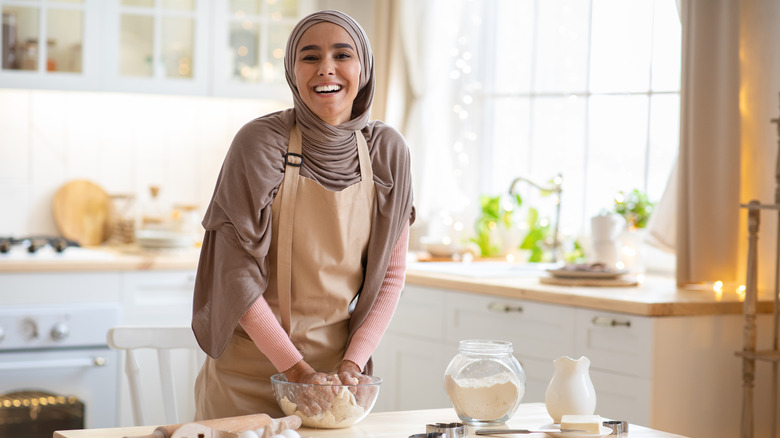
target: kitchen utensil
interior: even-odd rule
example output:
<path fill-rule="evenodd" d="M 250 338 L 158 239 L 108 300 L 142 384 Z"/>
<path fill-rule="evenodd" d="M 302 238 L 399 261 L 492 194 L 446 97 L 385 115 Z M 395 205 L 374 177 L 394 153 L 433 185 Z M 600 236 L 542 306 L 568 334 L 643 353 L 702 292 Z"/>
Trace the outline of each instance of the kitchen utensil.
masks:
<path fill-rule="evenodd" d="M 468 426 L 462 423 L 438 423 L 434 424 L 430 424 L 426 425 L 426 433 L 440 433 L 443 438 L 465 438 L 468 434 Z"/>
<path fill-rule="evenodd" d="M 612 435 L 616 435 L 620 436 L 628 433 L 628 427 L 629 423 L 627 421 L 615 420 L 610 421 L 604 421 L 602 426 L 612 429 Z"/>
<path fill-rule="evenodd" d="M 81 245 L 98 245 L 106 241 L 110 233 L 110 227 L 109 223 L 111 207 L 111 197 L 99 185 L 87 180 L 73 180 L 63 185 L 56 193 L 52 202 L 52 211 L 56 225 L 65 238 L 76 241 Z"/>
<path fill-rule="evenodd" d="M 566 433 L 569 437 L 568 433 L 575 432 L 585 432 L 581 430 L 569 429 L 560 430 L 562 429 L 540 429 L 536 430 L 522 429 L 479 429 L 474 433 L 477 435 L 489 435 L 512 434 L 521 434 L 544 433 Z"/>
<path fill-rule="evenodd" d="M 175 231 L 157 230 L 147 229 L 145 230 L 140 230 L 135 233 L 135 239 L 138 246 L 147 249 L 163 249 L 186 248 L 194 246 L 194 243 L 191 234 Z"/>
<path fill-rule="evenodd" d="M 281 373 L 271 376 L 271 382 L 277 402 L 286 415 L 298 415 L 302 420 L 302 424 L 307 427 L 331 429 L 344 428 L 356 424 L 367 416 L 374 406 L 378 395 L 382 379 L 375 376 L 368 376 L 371 383 L 349 385 L 327 384 L 312 384 L 288 382 L 285 375 Z M 322 411 L 316 414 L 311 413 L 308 406 L 311 401 L 318 402 Z"/>
<path fill-rule="evenodd" d="M 612 434 L 612 429 L 601 425 L 599 433 L 590 433 L 582 431 L 566 430 L 563 431 L 559 430 L 555 430 L 544 432 L 548 435 L 554 438 L 596 438 L 605 437 Z"/>
<path fill-rule="evenodd" d="M 240 432 L 270 427 L 277 431 L 288 429 L 298 429 L 301 425 L 301 419 L 294 415 L 275 419 L 263 413 L 215 419 L 183 424 L 159 426 L 149 435 L 133 437 L 128 438 L 237 438 Z"/>

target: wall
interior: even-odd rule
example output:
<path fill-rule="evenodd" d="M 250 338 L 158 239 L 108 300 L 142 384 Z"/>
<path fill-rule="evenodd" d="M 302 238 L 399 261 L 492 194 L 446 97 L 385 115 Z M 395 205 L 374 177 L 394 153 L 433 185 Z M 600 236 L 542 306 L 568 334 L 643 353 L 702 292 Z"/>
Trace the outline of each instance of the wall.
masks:
<path fill-rule="evenodd" d="M 58 234 L 51 212 L 51 201 L 58 188 L 71 179 L 88 179 L 102 186 L 109 194 L 132 193 L 137 196 L 137 207 L 148 199 L 148 186 L 161 185 L 160 199 L 166 206 L 175 203 L 197 204 L 203 213 L 210 199 L 222 161 L 234 134 L 243 124 L 256 117 L 292 105 L 287 102 L 265 102 L 250 100 L 132 94 L 0 89 L 0 236 L 20 236 L 34 234 Z"/>

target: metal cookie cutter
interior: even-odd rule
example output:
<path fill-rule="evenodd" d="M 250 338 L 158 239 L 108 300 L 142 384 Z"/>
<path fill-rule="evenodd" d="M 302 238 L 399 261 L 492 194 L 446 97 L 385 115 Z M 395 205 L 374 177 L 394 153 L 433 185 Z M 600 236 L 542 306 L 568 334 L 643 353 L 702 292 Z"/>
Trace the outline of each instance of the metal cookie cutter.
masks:
<path fill-rule="evenodd" d="M 609 435 L 614 435 L 621 436 L 628 433 L 628 421 L 604 421 L 602 425 L 609 428 L 613 431 Z"/>
<path fill-rule="evenodd" d="M 441 433 L 420 433 L 422 434 L 418 434 L 410 435 L 409 438 L 443 438 L 443 434 Z"/>
<path fill-rule="evenodd" d="M 467 437 L 468 433 L 468 429 L 466 425 L 462 423 L 438 423 L 434 424 L 428 424 L 426 427 L 426 433 L 442 433 L 442 438 L 463 438 Z"/>

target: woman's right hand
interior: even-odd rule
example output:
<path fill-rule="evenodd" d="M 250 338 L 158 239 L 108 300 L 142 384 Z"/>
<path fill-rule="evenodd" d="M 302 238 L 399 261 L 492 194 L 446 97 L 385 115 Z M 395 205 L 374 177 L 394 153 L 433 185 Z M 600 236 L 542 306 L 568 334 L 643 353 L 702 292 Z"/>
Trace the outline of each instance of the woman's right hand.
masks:
<path fill-rule="evenodd" d="M 338 394 L 338 390 L 335 386 L 330 390 L 323 390 L 319 388 L 307 387 L 302 393 L 297 396 L 297 400 L 298 404 L 296 409 L 306 416 L 310 417 L 318 415 L 329 410 L 332 403 Z M 318 372 L 302 360 L 289 369 L 284 371 L 286 377 L 289 382 L 303 383 L 321 385 L 337 385 L 341 383 L 338 375 L 331 375 L 324 373 Z"/>

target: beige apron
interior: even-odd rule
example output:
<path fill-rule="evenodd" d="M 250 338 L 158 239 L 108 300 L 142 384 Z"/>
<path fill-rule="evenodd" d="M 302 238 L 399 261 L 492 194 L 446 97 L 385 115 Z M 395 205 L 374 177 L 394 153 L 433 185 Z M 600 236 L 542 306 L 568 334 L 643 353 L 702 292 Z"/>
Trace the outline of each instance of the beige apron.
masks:
<path fill-rule="evenodd" d="M 361 181 L 340 191 L 330 191 L 313 180 L 299 175 L 301 144 L 301 134 L 296 125 L 291 133 L 284 179 L 272 206 L 272 239 L 268 256 L 270 265 L 269 284 L 264 297 L 306 362 L 319 372 L 334 373 L 343 359 L 349 332 L 349 306 L 361 287 L 372 217 L 374 197 L 373 176 L 367 144 L 361 132 L 356 130 Z M 217 359 L 207 358 L 197 378 L 195 386 L 196 420 L 265 412 L 275 418 L 283 415 L 275 400 L 269 377 L 278 372 L 239 325 L 236 329 L 223 354 Z"/>

